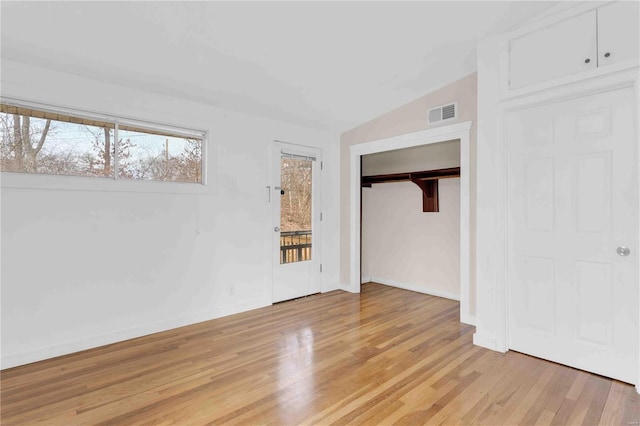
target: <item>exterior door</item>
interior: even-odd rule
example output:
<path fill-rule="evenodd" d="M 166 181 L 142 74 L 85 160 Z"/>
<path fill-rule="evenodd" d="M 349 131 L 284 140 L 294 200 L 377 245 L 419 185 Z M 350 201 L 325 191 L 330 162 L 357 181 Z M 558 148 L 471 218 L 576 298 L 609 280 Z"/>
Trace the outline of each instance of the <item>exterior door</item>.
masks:
<path fill-rule="evenodd" d="M 634 128 L 635 102 L 633 88 L 626 88 L 513 112 L 506 115 L 506 128 L 508 157 L 509 313 L 509 345 L 511 349 L 631 383 L 637 379 L 638 295 L 638 206 L 637 141 Z"/>
<path fill-rule="evenodd" d="M 276 142 L 274 146 L 273 155 L 274 184 L 272 188 L 273 221 L 273 303 L 320 292 L 320 218 L 320 150 Z"/>

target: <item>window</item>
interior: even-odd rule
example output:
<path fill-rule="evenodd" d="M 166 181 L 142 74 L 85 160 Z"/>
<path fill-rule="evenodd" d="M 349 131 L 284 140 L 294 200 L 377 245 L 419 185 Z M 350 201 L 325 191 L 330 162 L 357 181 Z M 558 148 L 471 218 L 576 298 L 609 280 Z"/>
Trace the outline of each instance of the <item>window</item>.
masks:
<path fill-rule="evenodd" d="M 50 110 L 29 108 L 1 103 L 0 108 L 0 170 L 4 172 L 92 177 L 102 178 L 192 183 L 203 183 L 203 145 L 204 133 L 152 125 L 131 120 L 104 118 L 91 118 L 87 116 L 54 112 Z"/>
<path fill-rule="evenodd" d="M 281 192 L 281 224 L 280 243 L 281 249 L 280 264 L 311 260 L 312 252 L 312 194 L 313 160 L 306 157 L 297 158 L 295 155 L 282 153 L 280 178 Z"/>

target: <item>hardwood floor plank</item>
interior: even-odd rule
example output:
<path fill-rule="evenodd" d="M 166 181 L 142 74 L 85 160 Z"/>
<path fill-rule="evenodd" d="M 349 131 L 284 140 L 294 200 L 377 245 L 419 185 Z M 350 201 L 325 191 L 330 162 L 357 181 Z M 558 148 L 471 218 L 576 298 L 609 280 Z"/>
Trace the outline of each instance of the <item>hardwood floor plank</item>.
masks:
<path fill-rule="evenodd" d="M 542 415 L 551 411 L 554 415 L 547 419 L 546 424 L 550 423 L 569 389 L 569 384 L 575 375 L 571 370 L 558 367 L 554 368 L 554 372 L 552 378 L 527 412 L 522 422 L 525 424 L 535 424 Z"/>
<path fill-rule="evenodd" d="M 309 297 L 85 351 L 0 372 L 0 420 L 3 425 L 80 425 L 147 424 L 151 425 L 250 424 L 278 425 L 301 424 L 599 424 L 631 424 L 640 420 L 640 398 L 632 386 L 515 352 L 500 354 L 472 345 L 473 327 L 460 323 L 458 302 L 371 283 L 363 286 L 361 295 L 338 291 Z"/>
<path fill-rule="evenodd" d="M 613 381 L 610 391 L 607 398 L 599 424 L 604 425 L 613 425 L 617 424 L 624 425 L 632 425 L 640 419 L 640 399 L 629 393 L 626 385 L 617 381 Z"/>
<path fill-rule="evenodd" d="M 594 394 L 585 416 L 584 422 L 587 424 L 599 424 L 607 398 L 611 387 L 612 381 L 609 379 L 599 376 L 594 376 L 593 379 L 597 382 L 595 388 Z"/>
<path fill-rule="evenodd" d="M 468 424 L 481 413 L 489 400 L 493 404 L 501 404 L 503 399 L 498 392 L 503 390 L 499 383 L 506 382 L 505 377 L 514 378 L 499 363 L 491 361 L 487 362 L 487 355 L 491 355 L 490 359 L 495 360 L 494 354 L 483 351 L 483 356 L 476 361 L 472 366 L 462 370 L 461 374 L 465 375 L 472 370 L 481 373 L 477 380 L 471 383 L 469 387 L 460 393 L 433 418 L 433 423 L 442 424 Z M 496 392 L 495 396 L 490 395 L 491 392 Z"/>

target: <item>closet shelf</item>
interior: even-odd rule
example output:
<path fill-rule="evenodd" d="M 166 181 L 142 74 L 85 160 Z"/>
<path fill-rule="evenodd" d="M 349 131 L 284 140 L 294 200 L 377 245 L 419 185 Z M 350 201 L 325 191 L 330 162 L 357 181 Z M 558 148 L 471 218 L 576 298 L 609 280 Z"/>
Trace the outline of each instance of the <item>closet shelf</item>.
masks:
<path fill-rule="evenodd" d="M 367 176 L 361 176 L 361 183 L 362 187 L 370 187 L 374 184 L 397 182 L 410 181 L 416 184 L 423 191 L 423 212 L 439 212 L 438 195 L 438 180 L 440 179 L 460 177 L 460 167 L 449 168 L 403 173 L 390 174 Z"/>

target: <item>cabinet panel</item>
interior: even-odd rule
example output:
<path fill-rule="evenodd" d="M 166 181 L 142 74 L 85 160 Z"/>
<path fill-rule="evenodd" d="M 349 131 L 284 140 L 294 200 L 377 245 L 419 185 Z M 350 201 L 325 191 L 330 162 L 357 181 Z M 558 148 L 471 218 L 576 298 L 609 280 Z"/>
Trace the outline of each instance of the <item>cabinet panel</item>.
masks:
<path fill-rule="evenodd" d="M 640 37 L 639 30 L 639 3 L 635 1 L 619 1 L 600 8 L 597 12 L 598 26 L 598 66 L 604 66 L 618 62 L 638 58 L 639 42 Z"/>
<path fill-rule="evenodd" d="M 515 39 L 510 41 L 510 80 L 509 87 L 513 89 L 591 69 L 597 67 L 596 20 L 596 11 L 594 10 Z"/>

